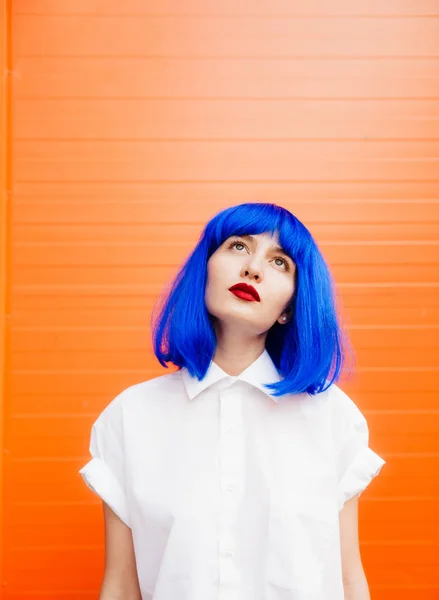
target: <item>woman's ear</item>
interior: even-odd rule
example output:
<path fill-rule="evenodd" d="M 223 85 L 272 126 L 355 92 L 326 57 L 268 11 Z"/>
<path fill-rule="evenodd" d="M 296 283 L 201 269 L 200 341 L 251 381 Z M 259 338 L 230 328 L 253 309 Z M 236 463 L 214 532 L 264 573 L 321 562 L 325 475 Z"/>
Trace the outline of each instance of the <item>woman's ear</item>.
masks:
<path fill-rule="evenodd" d="M 289 316 L 286 314 L 284 313 L 279 317 L 278 322 L 278 323 L 282 324 L 282 325 L 287 323 L 289 320 Z"/>
<path fill-rule="evenodd" d="M 292 311 L 291 307 L 287 307 L 282 313 L 278 319 L 278 324 L 279 322 L 282 326 L 283 325 L 287 323 L 291 320 L 292 312 Z"/>

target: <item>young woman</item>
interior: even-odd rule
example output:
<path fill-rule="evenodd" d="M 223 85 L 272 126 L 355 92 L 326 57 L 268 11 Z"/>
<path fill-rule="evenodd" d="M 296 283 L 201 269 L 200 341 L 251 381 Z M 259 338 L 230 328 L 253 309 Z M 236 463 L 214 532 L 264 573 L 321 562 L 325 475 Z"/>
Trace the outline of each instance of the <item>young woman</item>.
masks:
<path fill-rule="evenodd" d="M 153 348 L 161 365 L 172 362 L 179 370 L 127 387 L 107 405 L 92 426 L 90 449 L 92 458 L 80 471 L 87 485 L 103 499 L 106 539 L 105 571 L 99 600 L 370 600 L 368 587 L 361 560 L 358 538 L 358 497 L 386 462 L 368 447 L 368 423 L 354 402 L 336 384 L 344 364 L 346 343 L 337 319 L 334 289 L 328 268 L 310 232 L 291 212 L 275 204 L 246 203 L 222 210 L 207 223 L 197 244 L 152 315 Z"/>

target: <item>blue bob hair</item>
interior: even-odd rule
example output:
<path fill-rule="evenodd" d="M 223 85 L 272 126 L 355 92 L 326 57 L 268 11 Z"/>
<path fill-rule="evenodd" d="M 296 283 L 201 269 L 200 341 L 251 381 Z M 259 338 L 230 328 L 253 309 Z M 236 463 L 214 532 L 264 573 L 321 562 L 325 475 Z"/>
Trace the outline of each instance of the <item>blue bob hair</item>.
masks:
<path fill-rule="evenodd" d="M 303 393 L 314 395 L 328 389 L 340 376 L 345 357 L 344 346 L 349 343 L 338 321 L 333 281 L 328 267 L 314 239 L 308 229 L 287 209 L 272 203 L 243 203 L 222 210 L 207 223 L 195 247 L 171 284 L 169 292 L 158 299 L 154 306 L 151 322 L 154 352 L 161 365 L 166 366 L 168 361 L 181 368 L 186 367 L 191 375 L 203 379 L 215 354 L 216 334 L 205 304 L 205 292 L 207 280 L 207 261 L 220 245 L 231 236 L 277 232 L 280 245 L 295 263 L 295 290 L 288 308 L 292 318 L 282 326 L 276 321 L 267 333 L 265 346 L 282 379 L 278 382 L 264 385 L 273 396 Z"/>

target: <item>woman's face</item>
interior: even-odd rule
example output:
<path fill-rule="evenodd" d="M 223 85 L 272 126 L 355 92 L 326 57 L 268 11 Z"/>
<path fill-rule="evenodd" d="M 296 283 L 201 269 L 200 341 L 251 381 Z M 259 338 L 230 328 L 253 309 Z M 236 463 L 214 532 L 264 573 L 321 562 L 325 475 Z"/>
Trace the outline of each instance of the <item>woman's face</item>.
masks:
<path fill-rule="evenodd" d="M 208 312 L 222 323 L 255 335 L 268 331 L 277 320 L 282 324 L 288 321 L 291 315 L 284 312 L 294 293 L 295 265 L 291 258 L 274 247 L 278 245 L 277 233 L 272 238 L 268 232 L 251 236 L 231 236 L 209 258 L 207 266 L 207 282 L 205 296 L 205 301 Z M 228 289 L 238 283 L 246 283 L 257 290 L 260 301 L 249 301 L 234 294 Z M 287 321 L 282 320 L 284 313 L 287 317 Z"/>

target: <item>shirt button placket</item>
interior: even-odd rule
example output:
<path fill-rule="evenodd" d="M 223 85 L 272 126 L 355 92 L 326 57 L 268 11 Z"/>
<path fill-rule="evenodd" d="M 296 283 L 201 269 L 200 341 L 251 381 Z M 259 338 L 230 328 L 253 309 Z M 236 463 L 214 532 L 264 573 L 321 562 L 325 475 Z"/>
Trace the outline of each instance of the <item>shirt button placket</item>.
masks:
<path fill-rule="evenodd" d="M 241 576 L 236 564 L 236 547 L 235 530 L 236 514 L 243 491 L 242 487 L 244 454 L 241 406 L 240 395 L 232 388 L 220 391 L 220 449 L 219 456 L 220 460 L 221 494 L 219 524 L 219 600 L 234 600 L 239 598 L 239 585 L 241 581 Z"/>

